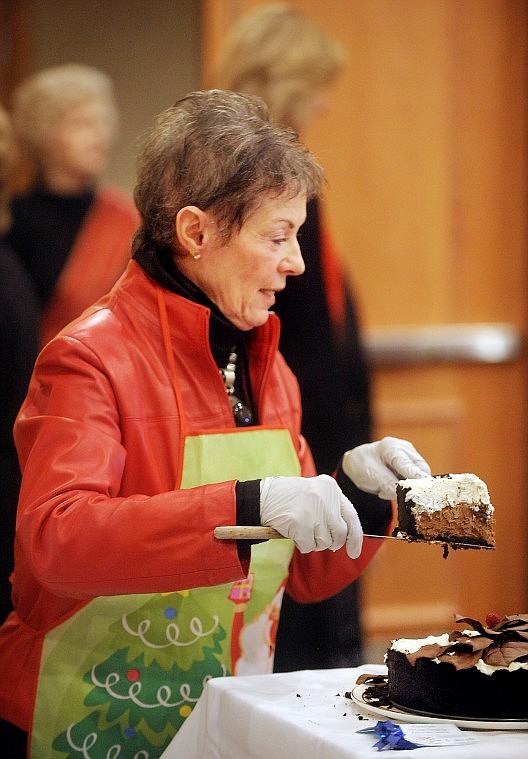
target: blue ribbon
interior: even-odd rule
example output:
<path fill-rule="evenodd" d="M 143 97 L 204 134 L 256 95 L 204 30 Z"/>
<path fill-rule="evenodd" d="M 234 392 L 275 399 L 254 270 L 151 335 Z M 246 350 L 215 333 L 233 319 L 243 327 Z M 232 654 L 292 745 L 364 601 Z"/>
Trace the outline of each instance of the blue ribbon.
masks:
<path fill-rule="evenodd" d="M 389 720 L 384 721 L 378 721 L 373 731 L 380 737 L 374 747 L 379 751 L 386 749 L 393 750 L 415 749 L 421 746 L 405 739 L 404 734 L 400 727 Z"/>

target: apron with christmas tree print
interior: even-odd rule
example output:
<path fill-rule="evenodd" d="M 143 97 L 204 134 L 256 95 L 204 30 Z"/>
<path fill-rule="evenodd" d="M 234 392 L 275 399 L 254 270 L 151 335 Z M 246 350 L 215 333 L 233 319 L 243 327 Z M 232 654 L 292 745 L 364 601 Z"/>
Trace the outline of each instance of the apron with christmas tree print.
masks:
<path fill-rule="evenodd" d="M 79 608 L 74 615 L 47 633 L 43 644 L 30 744 L 30 759 L 154 759 L 160 756 L 196 703 L 206 683 L 211 677 L 271 672 L 278 617 L 294 546 L 290 540 L 273 540 L 252 546 L 249 576 L 238 582 L 169 593 L 100 597 Z M 301 467 L 288 430 L 281 428 L 252 427 L 190 435 L 186 428 L 184 408 L 171 341 L 164 291 L 157 285 L 157 299 L 164 348 L 180 419 L 180 435 L 185 447 L 175 487 L 185 489 L 222 481 L 259 479 L 269 476 L 299 476 Z"/>
<path fill-rule="evenodd" d="M 31 742 L 31 759 L 133 759 L 152 759 L 159 757 L 194 706 L 208 678 L 236 674 L 252 674 L 272 672 L 274 643 L 284 586 L 294 546 L 290 540 L 275 540 L 253 545 L 249 576 L 244 581 L 171 593 L 116 596 L 96 598 L 46 635 L 43 647 Z M 233 479 L 248 480 L 274 475 L 300 475 L 299 463 L 288 430 L 253 427 L 234 431 L 186 437 L 181 488 Z"/>

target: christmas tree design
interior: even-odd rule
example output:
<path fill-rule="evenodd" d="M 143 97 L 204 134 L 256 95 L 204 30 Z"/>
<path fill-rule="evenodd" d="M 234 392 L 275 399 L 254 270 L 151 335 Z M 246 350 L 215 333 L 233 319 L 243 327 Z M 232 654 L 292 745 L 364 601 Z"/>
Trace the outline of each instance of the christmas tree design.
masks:
<path fill-rule="evenodd" d="M 84 701 L 83 718 L 71 724 L 54 739 L 53 748 L 69 759 L 80 756 L 95 759 L 114 757 L 137 759 L 153 759 L 160 756 L 193 708 L 208 678 L 230 674 L 222 661 L 222 644 L 227 634 L 216 617 L 188 591 L 150 596 L 145 603 L 109 627 L 107 639 L 101 643 L 101 657 L 82 678 L 91 687 Z"/>

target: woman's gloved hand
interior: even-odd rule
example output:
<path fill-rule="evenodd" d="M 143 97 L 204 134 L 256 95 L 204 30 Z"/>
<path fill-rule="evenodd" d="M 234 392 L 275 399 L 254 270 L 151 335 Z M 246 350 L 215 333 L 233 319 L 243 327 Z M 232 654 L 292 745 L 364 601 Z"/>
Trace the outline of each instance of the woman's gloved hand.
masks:
<path fill-rule="evenodd" d="M 336 551 L 345 544 L 347 553 L 351 558 L 357 558 L 361 553 L 363 533 L 357 512 L 351 503 L 342 492 L 334 479 L 327 474 L 309 478 L 280 476 L 264 478 L 261 482 L 260 507 L 261 525 L 273 527 L 283 535 L 293 540 L 301 553 L 329 549 Z"/>
<path fill-rule="evenodd" d="M 360 490 L 378 495 L 381 499 L 394 500 L 396 493 L 396 482 L 401 479 L 425 477 L 431 475 L 431 468 L 410 442 L 392 437 L 386 437 L 378 441 L 358 446 L 344 454 L 342 462 L 343 471 L 354 483 Z"/>

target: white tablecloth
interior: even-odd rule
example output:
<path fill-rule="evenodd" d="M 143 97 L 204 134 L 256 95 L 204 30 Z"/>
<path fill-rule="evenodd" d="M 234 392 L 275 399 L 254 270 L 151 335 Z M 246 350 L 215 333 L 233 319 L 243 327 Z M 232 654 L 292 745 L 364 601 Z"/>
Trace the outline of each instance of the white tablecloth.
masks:
<path fill-rule="evenodd" d="M 335 669 L 213 679 L 209 681 L 196 707 L 164 753 L 162 759 L 360 759 L 377 756 L 378 752 L 373 748 L 377 738 L 375 734 L 360 734 L 356 731 L 376 723 L 381 717 L 365 718 L 355 704 L 343 694 L 354 687 L 359 673 L 385 673 L 385 668 L 378 665 L 365 665 L 356 669 Z M 528 731 L 470 731 L 476 742 L 466 746 L 424 747 L 387 754 L 398 758 L 432 759 L 528 759 Z M 392 718 L 405 732 L 405 724 Z"/>

